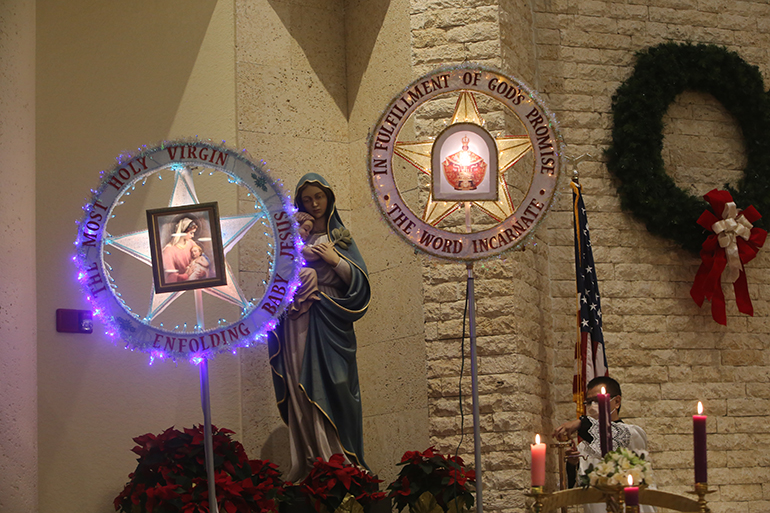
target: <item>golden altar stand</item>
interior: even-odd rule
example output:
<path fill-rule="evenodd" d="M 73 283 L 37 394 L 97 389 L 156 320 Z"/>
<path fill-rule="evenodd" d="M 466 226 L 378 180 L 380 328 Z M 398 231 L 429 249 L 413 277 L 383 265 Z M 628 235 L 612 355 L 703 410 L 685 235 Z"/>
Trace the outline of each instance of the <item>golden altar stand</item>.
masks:
<path fill-rule="evenodd" d="M 548 445 L 558 450 L 560 484 L 561 490 L 553 493 L 545 493 L 542 487 L 533 487 L 527 495 L 535 500 L 528 509 L 535 513 L 543 513 L 552 512 L 567 513 L 575 509 L 570 507 L 586 504 L 606 503 L 608 513 L 638 513 L 638 507 L 624 505 L 624 487 L 596 487 L 592 486 L 568 489 L 564 489 L 566 480 L 566 464 L 565 450 L 571 442 L 556 442 Z M 654 506 L 680 512 L 710 513 L 705 496 L 713 491 L 708 489 L 708 483 L 696 483 L 691 494 L 697 495 L 697 499 L 687 497 L 668 492 L 640 487 L 639 492 L 639 504 Z"/>
<path fill-rule="evenodd" d="M 607 513 L 624 512 L 623 493 L 623 487 L 618 487 L 613 489 L 607 488 L 586 487 L 563 490 L 549 494 L 537 489 L 527 495 L 534 498 L 534 502 L 530 507 L 531 511 L 538 513 L 556 512 L 569 507 L 595 503 L 609 503 L 610 499 L 616 498 L 615 506 L 608 506 Z M 639 489 L 639 503 L 681 512 L 710 513 L 704 496 L 709 492 L 707 485 L 703 484 L 698 484 L 694 493 L 699 497 L 694 499 L 663 491 L 648 489 Z M 638 508 L 626 507 L 625 512 L 630 513 L 632 509 L 638 513 Z"/>

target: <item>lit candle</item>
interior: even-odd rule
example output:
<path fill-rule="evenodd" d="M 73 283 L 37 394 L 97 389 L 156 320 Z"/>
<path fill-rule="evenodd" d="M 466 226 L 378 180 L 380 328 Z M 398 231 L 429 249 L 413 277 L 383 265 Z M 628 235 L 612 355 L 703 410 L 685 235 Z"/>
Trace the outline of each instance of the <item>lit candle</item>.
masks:
<path fill-rule="evenodd" d="M 601 387 L 601 393 L 597 394 L 597 398 L 599 410 L 599 423 L 600 445 L 601 452 L 603 457 L 608 452 L 612 450 L 611 429 L 610 424 L 611 420 L 610 413 L 610 396 L 606 392 L 605 388 Z"/>
<path fill-rule="evenodd" d="M 701 401 L 698 404 L 698 414 L 693 416 L 694 452 L 694 461 L 695 483 L 707 483 L 707 455 L 706 432 L 706 425 L 707 415 L 702 415 L 703 407 Z"/>
<path fill-rule="evenodd" d="M 546 445 L 540 442 L 540 434 L 536 435 L 535 444 L 531 444 L 531 487 L 540 487 L 544 486 L 545 480 L 545 459 Z"/>
<path fill-rule="evenodd" d="M 628 484 L 630 485 L 624 488 L 625 502 L 627 506 L 639 506 L 639 487 L 633 485 L 633 478 L 629 473 L 628 478 Z"/>

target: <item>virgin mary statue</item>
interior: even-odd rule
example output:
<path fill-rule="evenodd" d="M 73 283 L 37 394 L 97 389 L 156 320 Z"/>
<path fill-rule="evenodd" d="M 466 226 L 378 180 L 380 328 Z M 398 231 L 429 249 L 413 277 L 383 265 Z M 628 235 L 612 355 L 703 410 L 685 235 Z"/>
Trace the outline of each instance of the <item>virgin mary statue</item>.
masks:
<path fill-rule="evenodd" d="M 289 427 L 292 467 L 286 478 L 294 482 L 306 476 L 318 456 L 328 461 L 332 454 L 341 453 L 352 463 L 367 469 L 363 452 L 362 411 L 356 357 L 356 340 L 353 325 L 367 310 L 370 299 L 370 285 L 367 270 L 355 241 L 340 245 L 331 240 L 332 229 L 345 229 L 335 205 L 334 192 L 324 178 L 311 172 L 300 179 L 295 191 L 295 204 L 299 210 L 310 214 L 313 218 L 313 231 L 306 243 L 307 264 L 317 272 L 320 301 L 314 301 L 308 310 L 295 318 L 285 316 L 268 338 L 271 366 L 277 402 L 283 420 Z"/>

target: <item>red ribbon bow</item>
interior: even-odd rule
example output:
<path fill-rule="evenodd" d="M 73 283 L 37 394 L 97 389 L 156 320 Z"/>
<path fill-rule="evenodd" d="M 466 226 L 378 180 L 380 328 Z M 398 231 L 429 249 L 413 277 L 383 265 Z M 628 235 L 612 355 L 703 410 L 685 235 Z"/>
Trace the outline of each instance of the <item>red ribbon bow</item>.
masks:
<path fill-rule="evenodd" d="M 752 205 L 741 211 L 737 209 L 729 192 L 714 189 L 704 196 L 716 213 L 721 214 L 721 218 L 710 211 L 704 211 L 697 221 L 700 226 L 712 232 L 703 244 L 700 254 L 702 263 L 696 275 L 690 294 L 693 299 L 700 307 L 705 299 L 711 301 L 712 318 L 719 323 L 726 326 L 725 300 L 721 285 L 722 274 L 727 266 L 729 270 L 728 277 L 733 283 L 738 310 L 753 317 L 753 308 L 749 294 L 746 277 L 743 266 L 754 258 L 764 243 L 768 232 L 751 225 L 762 217 Z"/>

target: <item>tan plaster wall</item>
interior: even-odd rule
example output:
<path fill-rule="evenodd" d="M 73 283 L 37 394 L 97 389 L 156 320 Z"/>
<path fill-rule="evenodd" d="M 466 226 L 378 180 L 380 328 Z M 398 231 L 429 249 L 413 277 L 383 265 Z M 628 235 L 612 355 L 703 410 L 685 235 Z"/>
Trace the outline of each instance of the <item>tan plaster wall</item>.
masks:
<path fill-rule="evenodd" d="M 0 403 L 0 485 L 0 512 L 37 511 L 38 460 L 37 455 L 37 372 L 35 271 L 30 264 L 35 258 L 35 102 L 35 2 L 13 1 L 0 3 L 0 124 L 0 233 L 4 242 L 2 256 L 4 273 L 0 285 Z"/>
<path fill-rule="evenodd" d="M 342 218 L 357 240 L 370 274 L 373 296 L 367 315 L 356 324 L 359 369 L 363 406 L 366 462 L 382 479 L 394 478 L 403 451 L 428 447 L 424 344 L 423 340 L 420 265 L 412 250 L 390 233 L 371 200 L 366 168 L 367 132 L 374 125 L 389 95 L 394 95 L 412 79 L 409 57 L 408 3 L 402 0 L 385 2 L 375 0 L 339 2 L 288 0 L 237 3 L 237 20 L 239 143 L 254 155 L 264 159 L 291 192 L 299 177 L 310 171 L 318 172 L 333 184 Z M 277 461 L 283 470 L 289 469 L 288 436 L 276 408 L 265 347 L 258 347 L 242 356 L 244 428 L 248 451 Z"/>
<path fill-rule="evenodd" d="M 364 425 L 367 447 L 367 462 L 388 484 L 400 470 L 395 466 L 405 451 L 428 448 L 428 424 L 426 358 L 420 258 L 415 255 L 413 248 L 398 239 L 382 219 L 373 200 L 366 175 L 367 142 L 368 132 L 377 122 L 387 102 L 415 78 L 409 64 L 409 21 L 406 14 L 409 4 L 407 0 L 376 1 L 346 2 L 346 23 L 348 98 L 351 109 L 349 127 L 353 212 L 359 232 L 363 232 L 360 244 L 367 249 L 367 263 L 375 293 L 370 310 L 357 328 L 361 334 L 359 367 L 365 388 Z"/>
<path fill-rule="evenodd" d="M 225 0 L 110 3 L 83 0 L 78 2 L 46 0 L 37 3 L 37 256 L 39 476 L 39 511 L 57 513 L 66 511 L 95 512 L 113 511 L 112 502 L 136 466 L 132 438 L 141 434 L 202 423 L 198 369 L 186 362 L 148 364 L 148 356 L 111 345 L 98 322 L 91 336 L 55 333 L 55 309 L 88 307 L 77 283 L 71 257 L 83 200 L 98 183 L 100 170 L 111 168 L 120 152 L 174 138 L 196 136 L 235 144 L 234 16 L 232 2 Z M 213 423 L 240 432 L 239 371 L 237 357 L 222 355 L 210 364 Z M 151 285 L 136 284 L 146 290 Z M 22 507 L 13 511 L 33 511 Z"/>

